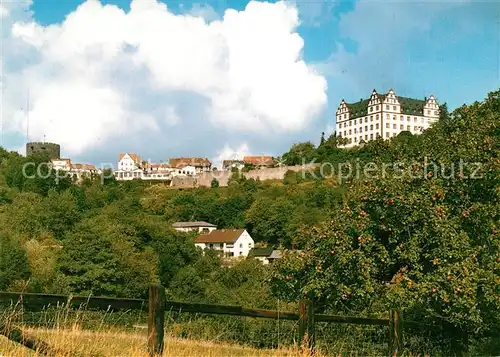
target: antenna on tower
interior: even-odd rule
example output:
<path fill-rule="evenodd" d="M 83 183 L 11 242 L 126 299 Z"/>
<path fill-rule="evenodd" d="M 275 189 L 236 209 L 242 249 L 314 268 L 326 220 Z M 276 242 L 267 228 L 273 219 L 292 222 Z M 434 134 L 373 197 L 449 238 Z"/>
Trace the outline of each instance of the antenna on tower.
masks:
<path fill-rule="evenodd" d="M 26 129 L 26 141 L 28 144 L 29 140 L 29 121 L 30 103 L 30 96 L 29 87 L 27 90 L 27 100 L 26 117 L 27 124 Z"/>

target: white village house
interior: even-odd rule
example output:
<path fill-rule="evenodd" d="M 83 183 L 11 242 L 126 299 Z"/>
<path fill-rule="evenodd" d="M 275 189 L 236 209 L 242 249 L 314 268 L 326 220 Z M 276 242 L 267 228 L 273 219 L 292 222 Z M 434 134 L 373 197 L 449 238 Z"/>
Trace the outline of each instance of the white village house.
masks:
<path fill-rule="evenodd" d="M 144 173 L 142 166 L 141 159 L 138 155 L 134 154 L 124 153 L 119 155 L 118 168 L 114 173 L 117 180 L 126 180 L 141 179 Z"/>
<path fill-rule="evenodd" d="M 137 154 L 125 153 L 119 155 L 118 168 L 113 172 L 117 180 L 152 180 L 169 181 L 176 177 L 195 177 L 196 175 L 209 170 L 211 166 L 210 160 L 203 158 L 184 158 L 170 159 L 168 163 L 154 163 L 142 161 L 141 157 Z"/>
<path fill-rule="evenodd" d="M 176 222 L 172 224 L 172 226 L 176 231 L 183 232 L 192 232 L 194 231 L 200 233 L 209 233 L 217 229 L 217 226 L 207 222 L 201 221 L 198 221 L 194 222 Z"/>
<path fill-rule="evenodd" d="M 220 251 L 221 255 L 228 258 L 233 257 L 247 257 L 250 251 L 254 246 L 254 241 L 247 231 L 244 229 L 224 229 L 220 230 L 214 230 L 207 234 L 200 234 L 195 240 L 195 246 L 205 249 L 212 249 Z"/>

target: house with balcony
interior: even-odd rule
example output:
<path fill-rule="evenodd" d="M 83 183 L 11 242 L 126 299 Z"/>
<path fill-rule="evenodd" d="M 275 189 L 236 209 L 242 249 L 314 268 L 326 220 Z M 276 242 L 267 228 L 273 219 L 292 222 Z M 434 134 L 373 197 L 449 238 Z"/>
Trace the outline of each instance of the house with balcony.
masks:
<path fill-rule="evenodd" d="M 118 168 L 114 173 L 117 180 L 124 180 L 143 179 L 145 174 L 141 159 L 137 154 L 128 153 L 124 153 L 119 155 Z"/>
<path fill-rule="evenodd" d="M 254 241 L 247 231 L 244 229 L 223 229 L 221 230 L 214 230 L 207 234 L 200 234 L 195 240 L 195 246 L 203 249 L 212 249 L 220 252 L 221 256 L 228 258 L 247 257 L 249 253 L 254 247 Z"/>

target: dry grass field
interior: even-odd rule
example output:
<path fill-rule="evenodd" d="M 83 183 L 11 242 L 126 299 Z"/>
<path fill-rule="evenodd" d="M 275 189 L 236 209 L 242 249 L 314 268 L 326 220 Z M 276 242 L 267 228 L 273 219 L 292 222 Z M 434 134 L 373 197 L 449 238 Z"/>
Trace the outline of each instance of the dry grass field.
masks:
<path fill-rule="evenodd" d="M 33 329 L 25 328 L 23 331 L 35 336 L 61 351 L 56 357 L 119 357 L 148 357 L 146 341 L 147 337 L 145 332 L 131 332 L 109 331 L 94 332 L 75 329 L 63 329 L 59 330 L 53 329 Z M 204 357 L 305 357 L 309 354 L 290 349 L 273 350 L 267 349 L 255 349 L 234 345 L 204 341 L 197 341 L 167 337 L 163 356 L 182 357 L 193 357 L 197 356 Z M 39 356 L 39 354 L 11 341 L 4 337 L 0 337 L 0 357 L 15 356 Z"/>

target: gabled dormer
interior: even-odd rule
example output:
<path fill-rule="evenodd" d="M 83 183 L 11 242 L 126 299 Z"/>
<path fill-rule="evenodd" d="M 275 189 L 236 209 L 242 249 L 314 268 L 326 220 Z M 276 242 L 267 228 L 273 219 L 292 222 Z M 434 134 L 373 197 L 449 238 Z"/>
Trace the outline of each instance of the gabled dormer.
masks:
<path fill-rule="evenodd" d="M 392 113 L 401 113 L 401 108 L 400 103 L 397 96 L 392 88 L 390 88 L 386 95 L 384 97 L 383 105 L 383 109 L 385 112 Z"/>
<path fill-rule="evenodd" d="M 439 116 L 439 105 L 434 96 L 432 94 L 428 97 L 430 98 L 425 98 L 424 113 L 424 115 L 429 117 L 438 118 Z"/>
<path fill-rule="evenodd" d="M 368 103 L 368 114 L 369 114 L 381 111 L 382 100 L 379 96 L 375 89 L 373 89 L 373 90 Z"/>
<path fill-rule="evenodd" d="M 348 120 L 350 116 L 349 115 L 349 108 L 347 104 L 343 98 L 338 108 L 336 114 L 337 123 L 341 121 Z"/>

